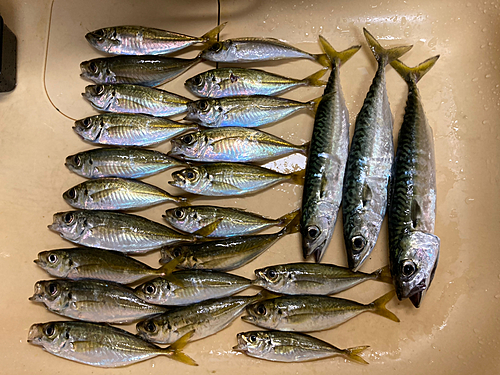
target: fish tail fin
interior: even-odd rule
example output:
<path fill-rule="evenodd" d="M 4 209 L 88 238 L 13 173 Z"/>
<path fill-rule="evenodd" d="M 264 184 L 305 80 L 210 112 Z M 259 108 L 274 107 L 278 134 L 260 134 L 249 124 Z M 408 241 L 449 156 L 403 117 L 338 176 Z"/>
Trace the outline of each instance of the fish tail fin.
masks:
<path fill-rule="evenodd" d="M 299 146 L 298 145 L 299 149 L 298 151 L 303 154 L 307 156 L 308 153 L 310 148 L 311 142 L 309 141 L 310 142 L 306 142 L 306 143 Z"/>
<path fill-rule="evenodd" d="M 305 175 L 306 172 L 305 169 L 303 169 L 289 174 L 288 176 L 294 184 L 301 185 L 304 183 Z"/>
<path fill-rule="evenodd" d="M 300 209 L 293 212 L 294 216 L 292 220 L 289 221 L 286 225 L 279 233 L 280 236 L 296 233 L 300 231 L 301 210 Z"/>
<path fill-rule="evenodd" d="M 315 87 L 320 87 L 324 86 L 328 83 L 324 80 L 320 80 L 325 74 L 328 69 L 324 68 L 320 70 L 301 80 L 305 85 Z"/>
<path fill-rule="evenodd" d="M 375 280 L 391 284 L 393 282 L 390 270 L 390 268 L 387 264 L 387 266 L 381 268 L 373 272 L 372 274 L 375 278 Z"/>
<path fill-rule="evenodd" d="M 181 351 L 187 344 L 189 340 L 192 336 L 194 334 L 194 330 L 184 335 L 167 348 L 162 349 L 162 354 L 168 355 L 169 357 L 173 359 L 192 366 L 197 366 L 197 363 L 191 358 Z"/>
<path fill-rule="evenodd" d="M 177 203 L 179 203 L 183 205 L 189 204 L 188 200 L 186 197 L 180 196 L 176 196 L 172 195 L 165 191 L 163 191 L 162 194 L 165 199 L 165 201 L 173 201 Z"/>
<path fill-rule="evenodd" d="M 203 39 L 205 43 L 210 43 L 214 42 L 217 36 L 224 28 L 227 24 L 227 22 L 225 22 L 221 24 L 212 29 L 203 35 L 200 39 Z"/>
<path fill-rule="evenodd" d="M 415 82 L 416 83 L 432 68 L 438 59 L 440 55 L 437 55 L 426 60 L 420 64 L 414 67 L 409 67 L 399 60 L 395 60 L 391 62 L 391 65 L 400 75 L 407 83 Z"/>
<path fill-rule="evenodd" d="M 312 54 L 314 55 L 310 55 L 314 58 L 314 60 L 323 66 L 329 68 L 331 68 L 331 64 L 332 65 L 329 58 L 328 58 L 327 54 Z"/>
<path fill-rule="evenodd" d="M 181 260 L 180 257 L 173 259 L 156 270 L 154 271 L 161 276 L 167 276 L 171 274 L 175 269 L 178 264 L 179 264 Z"/>
<path fill-rule="evenodd" d="M 322 48 L 325 52 L 328 58 L 329 62 L 329 66 L 332 67 L 335 63 L 339 66 L 343 65 L 346 62 L 361 48 L 361 45 L 352 46 L 345 50 L 338 53 L 324 37 L 320 35 L 319 40 Z"/>
<path fill-rule="evenodd" d="M 313 113 L 314 114 L 316 113 L 317 109 L 322 98 L 322 96 L 313 100 L 308 103 L 309 104 L 309 108 Z"/>
<path fill-rule="evenodd" d="M 380 315 L 396 322 L 400 322 L 399 318 L 393 313 L 386 308 L 385 305 L 395 296 L 396 292 L 394 290 L 387 293 L 376 300 L 369 305 L 373 308 L 372 312 L 376 314 Z"/>
<path fill-rule="evenodd" d="M 277 219 L 277 225 L 284 226 L 285 226 L 293 220 L 296 216 L 300 209 L 298 209 L 296 210 L 291 212 L 284 215 Z"/>
<path fill-rule="evenodd" d="M 257 302 L 271 299 L 276 298 L 281 296 L 281 294 L 277 294 L 273 292 L 264 289 L 257 294 L 251 297 L 250 300 L 249 304 L 251 304 Z"/>
<path fill-rule="evenodd" d="M 348 359 L 355 362 L 363 364 L 368 364 L 368 362 L 362 358 L 359 354 L 360 354 L 370 346 L 359 346 L 357 347 L 348 348 L 343 350 L 342 349 L 342 354 Z"/>
<path fill-rule="evenodd" d="M 378 63 L 385 67 L 386 65 L 399 58 L 407 52 L 413 47 L 411 46 L 400 46 L 387 49 L 381 46 L 377 40 L 373 36 L 366 28 L 363 28 L 363 31 L 368 44 Z"/>

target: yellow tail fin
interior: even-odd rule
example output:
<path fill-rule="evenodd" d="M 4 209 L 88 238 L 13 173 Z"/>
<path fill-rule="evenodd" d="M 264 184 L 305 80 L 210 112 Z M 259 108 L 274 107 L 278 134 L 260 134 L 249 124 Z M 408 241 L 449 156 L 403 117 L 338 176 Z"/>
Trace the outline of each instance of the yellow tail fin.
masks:
<path fill-rule="evenodd" d="M 372 275 L 375 276 L 375 280 L 391 284 L 393 283 L 392 277 L 390 272 L 390 268 L 387 264 L 387 266 L 381 268 L 373 272 Z"/>
<path fill-rule="evenodd" d="M 363 359 L 359 354 L 368 348 L 370 347 L 368 346 L 357 346 L 359 347 L 354 347 L 346 349 L 342 351 L 344 356 L 348 359 L 355 362 L 363 364 L 368 364 L 368 362 Z"/>
<path fill-rule="evenodd" d="M 412 68 L 407 66 L 399 60 L 395 60 L 390 63 L 391 65 L 400 75 L 407 83 L 415 82 L 416 83 L 432 68 L 438 59 L 440 55 L 437 55 L 426 60 L 417 66 Z"/>
<path fill-rule="evenodd" d="M 338 64 L 338 67 L 342 65 L 350 59 L 361 47 L 360 45 L 353 46 L 341 52 L 337 52 L 325 38 L 320 35 L 319 38 L 320 44 L 322 48 L 325 52 L 329 61 L 329 65 L 331 68 L 334 64 Z"/>
<path fill-rule="evenodd" d="M 315 54 L 311 56 L 320 64 L 325 67 L 329 68 L 331 67 L 331 63 L 330 60 L 326 54 Z"/>
<path fill-rule="evenodd" d="M 325 74 L 328 69 L 324 68 L 320 70 L 307 77 L 302 80 L 303 83 L 309 86 L 316 87 L 320 87 L 325 86 L 327 82 L 319 79 L 325 75 Z"/>
<path fill-rule="evenodd" d="M 304 183 L 305 174 L 306 170 L 304 169 L 302 170 L 301 170 L 291 173 L 288 175 L 291 180 L 294 184 L 301 185 Z"/>
<path fill-rule="evenodd" d="M 395 60 L 399 58 L 407 52 L 413 47 L 411 46 L 401 46 L 388 49 L 383 48 L 373 36 L 363 27 L 363 32 L 371 50 L 375 57 L 378 63 L 384 66 Z"/>
<path fill-rule="evenodd" d="M 171 261 L 165 264 L 158 269 L 156 270 L 160 276 L 167 276 L 171 274 L 175 269 L 178 264 L 179 264 L 181 260 L 180 257 L 178 258 L 172 259 Z"/>
<path fill-rule="evenodd" d="M 210 43 L 215 41 L 217 36 L 224 28 L 227 24 L 227 22 L 226 22 L 217 26 L 203 35 L 200 39 L 203 39 L 205 43 Z"/>
<path fill-rule="evenodd" d="M 309 108 L 313 113 L 314 114 L 316 113 L 317 109 L 322 98 L 322 96 L 313 100 L 308 103 L 310 107 Z"/>
<path fill-rule="evenodd" d="M 295 214 L 293 218 L 279 233 L 281 235 L 285 235 L 300 232 L 300 228 L 301 210 L 298 210 L 294 211 L 294 215 Z"/>
<path fill-rule="evenodd" d="M 182 352 L 182 350 L 187 344 L 189 340 L 192 336 L 194 334 L 194 330 L 184 335 L 167 348 L 163 349 L 165 354 L 169 356 L 173 359 L 192 366 L 197 366 L 197 363 L 191 358 Z"/>
<path fill-rule="evenodd" d="M 380 315 L 396 322 L 400 322 L 399 318 L 393 313 L 386 308 L 385 305 L 395 296 L 396 292 L 394 290 L 392 291 L 387 293 L 376 300 L 370 304 L 373 309 L 372 312 L 376 314 Z"/>
<path fill-rule="evenodd" d="M 300 209 L 298 209 L 296 210 L 291 212 L 284 215 L 277 219 L 278 223 L 278 225 L 283 226 L 285 226 L 293 220 L 296 216 Z"/>

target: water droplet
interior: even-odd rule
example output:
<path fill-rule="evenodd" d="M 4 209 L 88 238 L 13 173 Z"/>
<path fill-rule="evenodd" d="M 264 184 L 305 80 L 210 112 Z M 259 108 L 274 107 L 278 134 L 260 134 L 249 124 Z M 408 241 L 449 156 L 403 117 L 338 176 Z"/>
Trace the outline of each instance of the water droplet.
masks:
<path fill-rule="evenodd" d="M 401 23 L 403 26 L 406 25 L 407 21 L 406 17 L 402 17 L 401 19 Z"/>
<path fill-rule="evenodd" d="M 477 82 L 478 81 L 478 77 L 476 77 L 472 79 L 472 82 Z"/>
<path fill-rule="evenodd" d="M 473 329 L 474 333 L 478 334 L 480 331 L 478 328 L 475 328 Z"/>
<path fill-rule="evenodd" d="M 491 76 L 491 74 L 487 74 L 486 73 L 485 78 L 490 78 Z"/>
<path fill-rule="evenodd" d="M 472 203 L 473 203 L 475 199 L 473 198 L 469 198 L 471 197 L 467 198 L 466 199 L 465 201 L 467 204 Z"/>
<path fill-rule="evenodd" d="M 482 32 L 486 32 L 487 30 L 487 28 L 483 28 L 482 31 Z"/>
<path fill-rule="evenodd" d="M 428 43 L 428 46 L 431 48 L 435 47 L 437 43 L 437 37 L 432 38 Z"/>
<path fill-rule="evenodd" d="M 500 294 L 498 294 L 496 295 L 495 296 L 496 299 L 500 299 Z"/>

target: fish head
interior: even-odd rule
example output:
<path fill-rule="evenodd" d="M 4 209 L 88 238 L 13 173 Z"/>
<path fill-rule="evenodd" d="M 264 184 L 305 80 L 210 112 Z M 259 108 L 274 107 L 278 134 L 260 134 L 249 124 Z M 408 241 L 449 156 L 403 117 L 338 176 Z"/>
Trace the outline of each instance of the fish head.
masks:
<path fill-rule="evenodd" d="M 191 166 L 180 171 L 177 171 L 172 174 L 173 181 L 169 181 L 168 183 L 173 186 L 180 188 L 186 191 L 198 194 L 202 193 L 210 182 L 208 174 L 202 167 Z"/>
<path fill-rule="evenodd" d="M 302 243 L 304 260 L 314 253 L 316 253 L 316 258 L 320 260 L 330 242 L 335 225 L 336 217 L 333 217 L 332 213 L 336 212 L 332 206 L 319 204 L 314 214 L 303 214 L 301 220 L 301 225 Z"/>
<path fill-rule="evenodd" d="M 60 212 L 53 215 L 53 223 L 47 227 L 60 234 L 64 238 L 71 241 L 76 241 L 81 238 L 87 229 L 88 224 L 85 216 L 82 211 L 69 211 L 65 212 Z"/>
<path fill-rule="evenodd" d="M 85 36 L 86 40 L 95 48 L 101 51 L 112 53 L 114 48 L 115 48 L 121 44 L 121 40 L 120 40 L 115 27 L 111 27 L 107 28 L 104 28 L 89 32 Z"/>
<path fill-rule="evenodd" d="M 45 304 L 51 311 L 58 312 L 67 307 L 70 301 L 68 299 L 68 289 L 64 281 L 54 280 L 46 280 L 44 281 L 39 281 L 35 284 L 34 288 L 34 292 L 33 296 L 29 298 L 30 301 L 37 302 L 41 302 Z"/>
<path fill-rule="evenodd" d="M 74 131 L 84 139 L 90 141 L 96 141 L 104 127 L 104 121 L 101 116 L 97 115 L 97 116 L 88 117 L 75 122 L 73 127 Z"/>
<path fill-rule="evenodd" d="M 229 59 L 232 54 L 234 54 L 235 46 L 230 39 L 223 41 L 216 41 L 208 45 L 206 49 L 202 51 L 201 56 L 203 59 L 215 62 L 224 62 Z"/>
<path fill-rule="evenodd" d="M 271 291 L 279 293 L 286 285 L 289 278 L 289 273 L 283 266 L 279 265 L 255 270 L 255 274 L 256 278 L 252 283 L 254 285 L 259 286 Z"/>
<path fill-rule="evenodd" d="M 281 318 L 283 314 L 283 310 L 275 305 L 274 299 L 262 301 L 250 305 L 246 307 L 246 311 L 248 315 L 242 316 L 242 320 L 246 322 L 254 324 L 264 328 L 271 329 L 275 329 L 278 325 Z"/>
<path fill-rule="evenodd" d="M 432 234 L 418 231 L 414 231 L 405 236 L 400 242 L 398 251 L 395 259 L 391 259 L 391 271 L 397 295 L 399 300 L 409 298 L 415 307 L 419 307 L 421 302 L 433 279 L 438 262 L 439 256 L 440 241 L 438 237 Z"/>
<path fill-rule="evenodd" d="M 214 69 L 206 72 L 199 74 L 185 81 L 185 86 L 189 91 L 198 96 L 205 97 L 214 97 L 213 92 L 217 90 L 219 78 L 216 76 Z"/>
<path fill-rule="evenodd" d="M 175 228 L 185 232 L 192 233 L 203 227 L 209 223 L 204 223 L 204 217 L 199 213 L 195 207 L 183 206 L 185 207 L 177 207 L 172 209 L 166 210 L 165 215 L 163 216 L 166 221 Z"/>
<path fill-rule="evenodd" d="M 85 87 L 85 92 L 81 95 L 90 102 L 94 108 L 98 110 L 107 111 L 109 107 L 113 104 L 116 98 L 116 88 L 112 85 L 89 85 Z"/>
<path fill-rule="evenodd" d="M 344 239 L 347 255 L 349 267 L 352 271 L 357 271 L 369 255 L 375 246 L 383 219 L 382 216 L 370 210 L 361 213 L 357 213 L 348 217 L 344 216 L 346 220 L 344 223 Z"/>
<path fill-rule="evenodd" d="M 137 296 L 145 301 L 152 303 L 160 304 L 164 301 L 168 300 L 173 293 L 174 285 L 170 281 L 165 278 L 157 278 L 150 281 L 146 282 L 139 286 L 135 289 L 135 293 Z"/>
<path fill-rule="evenodd" d="M 54 250 L 52 251 L 46 251 L 38 253 L 38 259 L 34 260 L 37 265 L 49 273 L 50 275 L 63 278 L 67 277 L 74 265 L 72 260 L 70 258 L 68 253 L 62 250 Z"/>
<path fill-rule="evenodd" d="M 85 61 L 80 64 L 81 73 L 80 76 L 85 79 L 89 80 L 98 84 L 103 83 L 109 84 L 116 83 L 116 75 L 109 69 L 108 65 L 108 61 L 105 59 L 92 59 L 94 60 Z"/>
<path fill-rule="evenodd" d="M 141 321 L 136 324 L 136 328 L 139 336 L 149 341 L 156 342 L 171 342 L 176 341 L 171 337 L 176 334 L 173 333 L 175 327 L 171 323 L 167 315 L 163 315 L 161 316 L 155 317 L 147 319 Z"/>
<path fill-rule="evenodd" d="M 161 258 L 160 263 L 165 264 L 177 258 L 181 259 L 181 263 L 188 257 L 189 249 L 190 248 L 186 245 L 176 245 L 172 246 L 166 247 L 161 248 L 160 253 L 161 251 Z"/>
<path fill-rule="evenodd" d="M 187 114 L 183 120 L 191 121 L 204 126 L 209 127 L 218 127 L 222 121 L 224 114 L 224 108 L 220 105 L 220 101 L 216 99 L 201 99 L 201 100 L 189 102 L 187 105 Z"/>
<path fill-rule="evenodd" d="M 272 345 L 272 340 L 270 340 L 269 332 L 261 331 L 251 331 L 247 332 L 242 332 L 237 335 L 237 339 L 238 345 L 234 346 L 233 350 L 255 355 L 268 351 Z"/>
<path fill-rule="evenodd" d="M 63 193 L 63 198 L 70 206 L 78 208 L 84 208 L 87 200 L 89 199 L 89 194 L 92 194 L 88 190 L 85 183 L 83 183 L 69 189 Z"/>
<path fill-rule="evenodd" d="M 43 347 L 48 351 L 52 353 L 56 353 L 62 350 L 70 337 L 69 327 L 68 327 L 62 322 L 50 322 L 48 323 L 33 324 L 30 328 L 27 341 L 35 345 L 39 345 Z"/>
<path fill-rule="evenodd" d="M 171 150 L 168 155 L 176 157 L 181 157 L 185 159 L 195 159 L 203 154 L 208 145 L 208 138 L 200 131 L 196 131 L 198 132 L 189 133 L 173 139 L 171 141 Z"/>

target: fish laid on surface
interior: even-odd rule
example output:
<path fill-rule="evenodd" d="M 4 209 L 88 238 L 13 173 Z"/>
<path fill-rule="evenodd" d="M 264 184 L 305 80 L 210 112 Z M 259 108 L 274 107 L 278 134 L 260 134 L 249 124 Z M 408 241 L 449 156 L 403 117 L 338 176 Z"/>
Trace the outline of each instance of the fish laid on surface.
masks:
<path fill-rule="evenodd" d="M 98 58 L 80 63 L 81 77 L 90 80 L 97 84 L 135 84 L 154 87 L 163 84 L 172 80 L 189 69 L 202 60 L 200 56 L 190 59 L 175 58 L 162 56 L 146 55 L 142 56 L 118 56 L 103 58 Z"/>
<path fill-rule="evenodd" d="M 233 68 L 217 68 L 201 73 L 185 81 L 186 88 L 194 94 L 201 97 L 218 98 L 233 96 L 252 95 L 277 95 L 291 90 L 297 87 L 305 86 L 320 87 L 325 86 L 327 82 L 319 80 L 326 72 L 325 68 L 303 79 L 294 79 L 257 69 Z"/>
<path fill-rule="evenodd" d="M 254 213 L 248 212 L 242 209 L 212 206 L 201 206 L 187 206 L 166 210 L 165 215 L 162 217 L 174 228 L 187 233 L 193 233 L 217 222 L 219 223 L 213 232 L 207 235 L 208 238 L 221 238 L 252 234 L 276 226 L 284 226 L 296 216 L 296 211 L 288 213 L 277 219 L 270 219 Z"/>
<path fill-rule="evenodd" d="M 326 342 L 305 334 L 292 332 L 268 331 L 250 331 L 237 334 L 238 345 L 232 348 L 253 357 L 272 361 L 283 362 L 300 362 L 340 356 L 352 361 L 364 364 L 368 364 L 359 354 L 370 346 L 362 346 L 345 349 L 340 349 Z"/>
<path fill-rule="evenodd" d="M 213 62 L 238 63 L 270 61 L 286 59 L 306 59 L 317 62 L 324 66 L 329 67 L 328 58 L 323 54 L 312 54 L 299 49 L 288 44 L 280 40 L 272 38 L 243 37 L 245 38 L 237 38 L 214 42 L 206 49 L 202 53 L 202 58 Z"/>
<path fill-rule="evenodd" d="M 408 84 L 408 95 L 403 122 L 399 133 L 397 150 L 392 174 L 390 199 L 388 212 L 389 226 L 389 257 L 392 275 L 398 298 L 402 299 L 409 298 L 415 307 L 419 306 L 434 277 L 438 262 L 440 246 L 440 239 L 434 233 L 436 209 L 436 178 L 433 133 L 425 116 L 417 83 L 434 65 L 439 56 L 435 56 L 412 68 L 408 67 L 398 60 L 390 63 Z"/>
<path fill-rule="evenodd" d="M 226 24 L 224 22 L 200 37 L 196 37 L 169 31 L 153 28 L 138 26 L 121 26 L 102 28 L 88 33 L 84 36 L 90 44 L 95 48 L 100 51 L 112 54 L 125 55 L 158 55 L 171 53 L 199 43 L 213 43 Z"/>
<path fill-rule="evenodd" d="M 271 134 L 255 129 L 236 127 L 224 127 L 203 130 L 193 133 L 189 133 L 183 136 L 171 140 L 172 146 L 169 156 L 173 156 L 184 160 L 204 162 L 261 162 L 285 156 L 296 152 L 305 154 L 308 149 L 308 144 L 300 145 L 295 145 Z"/>
<path fill-rule="evenodd" d="M 38 281 L 35 285 L 34 295 L 28 299 L 32 301 L 44 303 L 48 310 L 60 315 L 79 320 L 115 324 L 128 323 L 154 315 L 166 312 L 167 308 L 146 302 L 134 294 L 134 290 L 121 284 L 99 280 L 48 280 L 44 281 Z"/>
<path fill-rule="evenodd" d="M 323 330 L 333 328 L 355 317 L 364 312 L 371 312 L 382 316 L 399 323 L 398 318 L 384 306 L 394 297 L 395 292 L 391 291 L 369 304 L 363 304 L 345 299 L 325 296 L 313 295 L 284 296 L 256 303 L 248 306 L 246 310 L 248 314 L 241 318 L 245 321 L 269 329 L 304 332 Z"/>
<path fill-rule="evenodd" d="M 182 352 L 193 332 L 187 334 L 167 348 L 162 348 L 142 339 L 138 336 L 121 329 L 107 325 L 85 322 L 62 321 L 34 324 L 29 329 L 28 342 L 41 346 L 48 352 L 59 357 L 98 367 L 116 367 L 125 366 L 161 355 L 165 355 L 172 359 L 191 365 L 197 365 L 194 361 Z"/>
<path fill-rule="evenodd" d="M 191 100 L 181 96 L 167 91 L 154 88 L 137 85 L 125 84 L 117 84 L 115 85 L 92 85 L 86 86 L 85 91 L 82 95 L 96 110 L 105 112 L 122 113 L 147 114 L 160 117 L 171 116 L 183 113 L 187 111 L 187 105 Z"/>
<path fill-rule="evenodd" d="M 116 146 L 151 146 L 168 140 L 184 132 L 191 130 L 197 130 L 198 126 L 194 124 L 180 123 L 169 119 L 142 114 L 107 113 L 93 116 L 82 119 L 75 122 L 74 131 L 84 140 L 96 144 Z"/>
<path fill-rule="evenodd" d="M 179 233 L 161 224 L 136 215 L 107 211 L 80 210 L 55 213 L 53 219 L 53 224 L 48 228 L 59 233 L 65 239 L 77 244 L 109 250 L 115 250 L 124 253 L 144 253 L 175 242 L 194 241 L 195 235 Z"/>
<path fill-rule="evenodd" d="M 175 167 L 185 166 L 186 164 L 158 151 L 145 149 L 126 147 L 110 147 L 108 148 L 97 148 L 71 155 L 66 158 L 65 166 L 71 171 L 83 177 L 95 179 L 96 178 L 118 177 L 125 178 L 141 178 L 153 175 Z"/>
<path fill-rule="evenodd" d="M 266 298 L 266 293 L 260 294 L 252 296 L 244 296 L 228 297 L 204 301 L 196 304 L 174 309 L 164 314 L 138 322 L 136 326 L 139 335 L 151 342 L 160 343 L 169 343 L 174 342 L 188 332 L 194 330 L 194 333 L 189 340 L 198 340 L 216 333 L 223 329 L 233 322 L 243 311 L 248 305 Z"/>
<path fill-rule="evenodd" d="M 165 248 L 160 249 L 162 257 L 159 263 L 165 263 L 173 260 L 179 261 L 178 268 L 191 269 L 203 269 L 223 271 L 229 271 L 240 267 L 254 259 L 268 249 L 281 238 L 286 235 L 298 232 L 300 217 L 299 213 L 295 213 L 294 219 L 287 224 L 281 231 L 273 234 L 239 236 L 231 237 L 226 239 L 202 242 L 189 245 L 183 245 Z"/>
<path fill-rule="evenodd" d="M 156 270 L 146 264 L 139 261 L 120 252 L 114 251 L 90 248 L 74 247 L 75 248 L 60 249 L 40 252 L 37 259 L 34 262 L 52 276 L 62 278 L 75 280 L 86 279 L 96 279 L 124 284 L 133 283 L 146 277 L 157 276 L 165 276 L 171 273 L 175 267 L 175 262 L 170 262 Z"/>
<path fill-rule="evenodd" d="M 261 269 L 255 270 L 256 279 L 253 281 L 253 285 L 259 286 L 276 293 L 292 295 L 299 295 L 303 294 L 316 295 L 326 295 L 339 293 L 366 281 L 371 280 L 392 283 L 389 267 L 387 266 L 377 270 L 372 273 L 354 272 L 347 268 L 338 266 L 331 264 L 307 263 L 291 263 L 265 267 Z"/>
<path fill-rule="evenodd" d="M 367 30 L 363 29 L 367 41 L 378 63 L 378 69 L 357 118 L 346 167 L 343 190 L 342 203 L 344 238 L 349 267 L 356 272 L 368 257 L 376 243 L 386 211 L 389 183 L 394 154 L 393 137 L 393 119 L 386 90 L 385 67 L 392 61 L 398 58 L 410 50 L 411 46 L 396 47 L 389 49 L 384 49 Z"/>
<path fill-rule="evenodd" d="M 95 210 L 124 210 L 144 208 L 167 202 L 185 202 L 187 198 L 173 196 L 164 190 L 152 185 L 137 180 L 117 178 L 112 177 L 88 180 L 73 187 L 66 191 L 63 195 L 64 200 L 73 207 L 78 209 Z"/>
<path fill-rule="evenodd" d="M 302 212 L 301 231 L 303 239 L 303 257 L 307 258 L 314 253 L 316 261 L 320 262 L 331 240 L 341 202 L 345 166 L 347 159 L 349 140 L 349 117 L 342 91 L 339 72 L 340 66 L 346 62 L 359 50 L 361 46 L 355 46 L 341 52 L 336 52 L 327 41 L 320 36 L 320 43 L 330 59 L 332 70 L 322 98 L 317 109 L 307 163 L 302 202 Z"/>
<path fill-rule="evenodd" d="M 196 123 L 205 127 L 257 127 L 279 121 L 301 110 L 306 109 L 314 113 L 321 98 L 316 99 L 308 102 L 301 102 L 285 98 L 262 95 L 255 95 L 253 96 L 238 96 L 222 98 L 209 98 L 191 102 L 187 104 L 187 116 L 183 119 Z"/>
<path fill-rule="evenodd" d="M 251 281 L 243 277 L 227 273 L 203 270 L 189 270 L 185 271 L 178 271 L 169 276 L 159 277 L 144 283 L 135 288 L 135 294 L 140 298 L 150 303 L 162 305 L 169 305 L 173 306 L 186 305 L 200 302 L 209 299 L 227 297 L 246 289 L 252 285 Z"/>
<path fill-rule="evenodd" d="M 304 176 L 304 170 L 299 171 L 288 174 L 284 174 L 265 168 L 253 165 L 237 163 L 214 163 L 194 166 L 172 173 L 173 181 L 167 182 L 171 185 L 177 187 L 194 194 L 209 196 L 230 196 L 248 194 L 262 190 L 276 184 L 287 181 L 297 184 L 303 184 Z"/>

